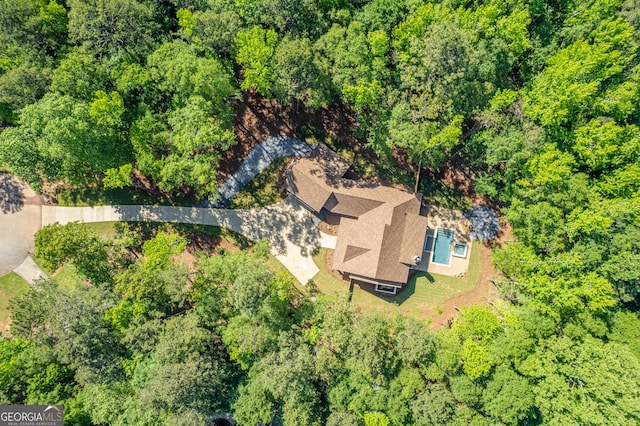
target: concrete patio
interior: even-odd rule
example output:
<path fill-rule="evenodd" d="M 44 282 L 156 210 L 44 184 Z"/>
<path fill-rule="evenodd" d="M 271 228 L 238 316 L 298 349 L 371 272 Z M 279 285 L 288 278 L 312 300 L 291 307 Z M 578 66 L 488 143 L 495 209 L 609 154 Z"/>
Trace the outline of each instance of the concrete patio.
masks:
<path fill-rule="evenodd" d="M 415 267 L 416 270 L 426 272 L 450 276 L 461 276 L 467 272 L 469 265 L 470 256 L 473 239 L 470 234 L 470 222 L 464 217 L 463 212 L 433 206 L 429 206 L 427 210 L 429 232 L 435 239 L 435 230 L 438 228 L 446 228 L 455 231 L 454 243 L 462 243 L 466 244 L 467 248 L 465 257 L 458 257 L 451 255 L 449 266 L 431 262 L 433 253 L 430 251 L 424 251 L 422 255 L 422 262 Z"/>

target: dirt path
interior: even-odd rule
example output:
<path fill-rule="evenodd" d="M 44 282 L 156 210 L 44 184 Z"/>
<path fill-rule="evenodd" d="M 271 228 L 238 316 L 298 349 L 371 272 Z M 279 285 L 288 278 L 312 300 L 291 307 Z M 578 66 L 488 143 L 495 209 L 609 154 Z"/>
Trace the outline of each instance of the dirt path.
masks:
<path fill-rule="evenodd" d="M 495 268 L 492 264 L 490 256 L 491 252 L 491 247 L 487 245 L 483 245 L 481 252 L 482 263 L 479 284 L 473 289 L 467 293 L 452 298 L 445 301 L 443 306 L 441 305 L 437 311 L 426 313 L 431 320 L 431 329 L 434 330 L 449 326 L 458 313 L 457 308 L 461 308 L 466 306 L 486 304 L 500 295 L 494 285 L 490 283 L 489 279 L 497 274 Z M 475 241 L 474 244 L 482 244 L 482 241 Z"/>
<path fill-rule="evenodd" d="M 485 305 L 491 301 L 501 297 L 499 290 L 489 281 L 499 274 L 491 260 L 491 253 L 494 248 L 503 247 L 505 241 L 512 240 L 513 236 L 511 226 L 505 221 L 501 221 L 499 233 L 493 240 L 486 242 L 476 240 L 473 244 L 482 244 L 481 253 L 481 274 L 478 285 L 473 289 L 466 293 L 452 298 L 445 301 L 443 306 L 436 310 L 424 314 L 431 319 L 431 329 L 435 330 L 445 327 L 449 327 L 458 313 L 457 308 L 475 305 Z"/>

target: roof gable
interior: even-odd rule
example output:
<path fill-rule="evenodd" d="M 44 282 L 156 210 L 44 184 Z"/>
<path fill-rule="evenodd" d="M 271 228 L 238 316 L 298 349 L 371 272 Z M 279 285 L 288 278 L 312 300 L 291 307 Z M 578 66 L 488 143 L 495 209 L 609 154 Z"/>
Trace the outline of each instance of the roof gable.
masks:
<path fill-rule="evenodd" d="M 344 257 L 344 262 L 347 262 L 370 251 L 372 249 L 361 247 L 359 247 L 351 245 L 347 245 L 346 250 Z"/>

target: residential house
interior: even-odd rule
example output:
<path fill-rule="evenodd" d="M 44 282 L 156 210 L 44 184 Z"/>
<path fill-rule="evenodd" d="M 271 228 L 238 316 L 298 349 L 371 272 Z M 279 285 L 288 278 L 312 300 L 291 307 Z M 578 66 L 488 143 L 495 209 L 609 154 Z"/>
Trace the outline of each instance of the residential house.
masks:
<path fill-rule="evenodd" d="M 294 160 L 285 172 L 285 189 L 295 196 L 310 210 L 321 218 L 328 212 L 338 215 L 340 219 L 332 269 L 340 272 L 345 279 L 373 285 L 377 291 L 394 294 L 408 282 L 412 269 L 421 261 L 427 230 L 427 217 L 420 215 L 421 200 L 416 194 L 373 183 L 364 183 L 343 177 L 351 165 L 324 144 L 318 144 L 308 156 Z"/>

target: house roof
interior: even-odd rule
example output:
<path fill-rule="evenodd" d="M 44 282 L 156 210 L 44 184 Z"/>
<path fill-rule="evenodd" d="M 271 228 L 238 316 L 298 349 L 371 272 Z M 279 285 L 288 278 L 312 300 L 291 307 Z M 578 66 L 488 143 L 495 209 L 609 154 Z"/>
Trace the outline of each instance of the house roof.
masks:
<path fill-rule="evenodd" d="M 407 283 L 409 270 L 408 265 L 414 265 L 414 256 L 421 256 L 427 227 L 427 218 L 419 215 L 420 201 L 414 194 L 388 187 L 367 183 L 361 183 L 342 177 L 349 167 L 348 163 L 325 145 L 319 144 L 308 157 L 298 159 L 288 170 L 285 177 L 287 189 L 317 212 L 324 208 L 331 212 L 342 216 L 339 229 L 333 264 L 334 269 L 383 281 Z"/>

